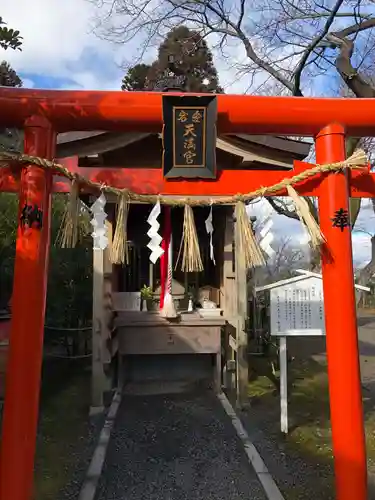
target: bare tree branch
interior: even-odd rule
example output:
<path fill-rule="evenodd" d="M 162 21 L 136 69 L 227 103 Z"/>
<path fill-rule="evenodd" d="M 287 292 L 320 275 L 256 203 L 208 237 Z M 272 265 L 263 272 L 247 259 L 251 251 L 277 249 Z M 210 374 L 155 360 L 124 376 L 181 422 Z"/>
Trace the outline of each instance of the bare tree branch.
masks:
<path fill-rule="evenodd" d="M 341 33 L 335 34 L 332 33 L 327 36 L 327 40 L 340 49 L 340 52 L 336 60 L 336 67 L 341 77 L 347 85 L 357 97 L 367 98 L 371 98 L 375 96 L 375 90 L 357 71 L 352 65 L 351 60 L 354 48 L 354 42 L 342 36 Z"/>
<path fill-rule="evenodd" d="M 337 0 L 335 5 L 330 14 L 327 20 L 321 33 L 310 43 L 305 52 L 301 58 L 299 63 L 295 71 L 294 78 L 294 85 L 293 94 L 303 96 L 300 88 L 301 80 L 301 75 L 304 68 L 311 54 L 328 33 L 335 19 L 336 14 L 342 5 L 345 0 Z"/>
<path fill-rule="evenodd" d="M 291 210 L 278 198 L 267 197 L 266 199 L 271 206 L 279 215 L 283 215 L 296 220 L 299 220 L 299 217 L 297 213 L 293 210 Z"/>
<path fill-rule="evenodd" d="M 370 18 L 365 21 L 358 23 L 352 25 L 335 33 L 334 34 L 340 38 L 348 37 L 348 36 L 359 33 L 360 32 L 375 27 L 375 20 L 374 18 Z"/>
<path fill-rule="evenodd" d="M 200 32 L 202 37 L 209 38 L 216 37 L 216 44 L 222 55 L 234 39 L 242 44 L 248 61 L 247 70 L 249 77 L 249 86 L 258 80 L 262 72 L 267 73 L 273 79 L 294 95 L 303 95 L 305 82 L 302 77 L 315 77 L 317 73 L 323 74 L 328 73 L 337 58 L 330 48 L 337 47 L 343 57 L 346 49 L 347 54 L 353 52 L 353 48 L 342 40 L 375 27 L 368 0 L 359 0 L 353 4 L 352 0 L 336 0 L 334 4 L 321 4 L 315 0 L 305 0 L 301 2 L 294 0 L 257 0 L 250 2 L 243 0 L 169 0 L 158 3 L 153 0 L 90 0 L 105 7 L 106 13 L 102 16 L 98 25 L 105 30 L 100 30 L 103 36 L 123 44 L 140 35 L 145 35 L 144 43 L 140 43 L 140 52 L 142 57 L 153 41 L 165 35 L 166 30 L 179 24 L 186 23 Z M 374 51 L 375 40 L 371 42 L 363 59 L 370 60 Z M 349 69 L 349 75 L 352 79 L 355 71 Z M 120 23 L 113 22 L 118 16 Z M 347 26 L 342 26 L 347 20 Z"/>
<path fill-rule="evenodd" d="M 240 13 L 239 18 L 237 24 L 237 29 L 241 29 L 241 27 L 245 12 L 245 0 L 241 0 L 240 5 Z"/>
<path fill-rule="evenodd" d="M 274 244 L 275 254 L 271 260 L 266 261 L 266 271 L 269 279 L 276 280 L 284 278 L 288 278 L 292 276 L 294 271 L 300 267 L 308 263 L 308 258 L 301 249 L 301 248 L 293 246 L 291 238 L 286 237 L 277 242 L 277 246 Z"/>

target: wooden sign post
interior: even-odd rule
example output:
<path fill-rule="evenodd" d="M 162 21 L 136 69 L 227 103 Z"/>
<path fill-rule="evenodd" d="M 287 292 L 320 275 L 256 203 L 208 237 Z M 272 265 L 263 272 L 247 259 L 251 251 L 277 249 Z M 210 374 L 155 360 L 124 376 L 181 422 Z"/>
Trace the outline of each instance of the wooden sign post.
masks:
<path fill-rule="evenodd" d="M 325 327 L 324 304 L 322 275 L 302 270 L 296 270 L 300 275 L 292 278 L 280 281 L 261 287 L 256 287 L 256 293 L 263 291 L 270 291 L 270 335 L 279 338 L 280 389 L 280 427 L 282 433 L 288 434 L 288 397 L 287 374 L 287 337 L 306 336 L 325 336 Z M 354 285 L 356 289 L 369 292 L 370 288 L 358 285 Z"/>

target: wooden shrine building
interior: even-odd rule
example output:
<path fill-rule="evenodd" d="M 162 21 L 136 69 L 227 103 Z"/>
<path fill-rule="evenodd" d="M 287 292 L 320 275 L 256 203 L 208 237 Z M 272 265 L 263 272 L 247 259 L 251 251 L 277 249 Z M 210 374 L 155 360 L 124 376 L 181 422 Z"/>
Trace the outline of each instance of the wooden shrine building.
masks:
<path fill-rule="evenodd" d="M 100 409 L 103 404 L 103 393 L 110 388 L 114 365 L 119 366 L 119 376 L 126 380 L 150 378 L 159 379 L 169 376 L 178 379 L 209 379 L 219 388 L 222 382 L 222 365 L 235 354 L 229 350 L 228 337 L 237 338 L 236 329 L 242 329 L 247 313 L 247 301 L 237 299 L 246 297 L 246 282 L 244 270 L 236 270 L 232 206 L 215 206 L 213 212 L 213 244 L 215 264 L 211 258 L 209 240 L 205 227 L 209 207 L 194 208 L 194 212 L 204 270 L 199 273 L 183 273 L 178 262 L 183 223 L 183 207 L 172 209 L 173 257 L 173 270 L 172 293 L 177 310 L 181 314 L 178 320 L 168 321 L 160 316 L 158 304 L 160 293 L 160 265 L 150 263 L 150 256 L 147 218 L 151 209 L 148 204 L 132 204 L 129 211 L 127 230 L 129 261 L 127 265 L 112 265 L 109 259 L 109 249 L 94 252 L 93 317 L 93 409 Z M 162 144 L 160 134 L 85 132 L 71 132 L 58 135 L 57 156 L 70 167 L 74 165 L 82 168 L 81 172 L 84 176 L 86 168 L 144 168 L 161 169 Z M 294 160 L 302 160 L 309 154 L 310 144 L 277 136 L 253 136 L 243 135 L 218 136 L 216 144 L 216 157 L 218 176 L 221 169 L 246 170 L 290 170 Z M 150 287 L 153 293 L 152 306 L 142 310 L 141 289 L 145 286 Z M 107 208 L 109 233 L 113 235 L 115 201 L 107 198 Z M 202 311 L 203 303 L 208 301 L 218 309 Z M 187 313 L 190 298 L 193 304 L 193 312 Z"/>

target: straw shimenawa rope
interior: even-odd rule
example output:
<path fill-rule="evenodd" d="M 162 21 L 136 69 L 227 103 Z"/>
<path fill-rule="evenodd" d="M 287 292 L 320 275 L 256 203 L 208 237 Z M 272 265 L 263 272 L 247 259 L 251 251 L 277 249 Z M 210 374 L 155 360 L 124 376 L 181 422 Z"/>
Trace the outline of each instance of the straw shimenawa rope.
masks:
<path fill-rule="evenodd" d="M 357 150 L 354 154 L 347 159 L 340 162 L 325 164 L 318 164 L 311 168 L 289 178 L 286 178 L 274 185 L 260 188 L 248 193 L 231 196 L 219 197 L 212 199 L 193 199 L 185 197 L 177 198 L 173 198 L 157 195 L 143 195 L 132 192 L 128 190 L 122 190 L 91 181 L 80 175 L 71 173 L 67 168 L 60 164 L 39 157 L 2 151 L 0 153 L 0 162 L 15 162 L 32 165 L 36 165 L 42 168 L 53 170 L 56 174 L 64 177 L 72 181 L 76 178 L 80 185 L 95 191 L 116 194 L 126 193 L 129 201 L 133 201 L 154 204 L 158 201 L 162 204 L 172 206 L 183 206 L 187 205 L 192 206 L 227 205 L 236 203 L 240 201 L 246 202 L 258 197 L 276 194 L 290 186 L 303 182 L 321 173 L 325 173 L 342 171 L 346 168 L 357 169 L 363 169 L 363 167 L 368 165 L 368 160 L 363 150 Z"/>
<path fill-rule="evenodd" d="M 304 198 L 299 196 L 292 185 L 288 185 L 287 190 L 289 197 L 293 200 L 295 207 L 296 212 L 301 222 L 308 232 L 310 236 L 311 244 L 313 249 L 319 248 L 325 241 L 324 235 L 322 233 L 318 224 L 312 215 L 309 208 L 308 204 Z"/>
<path fill-rule="evenodd" d="M 189 272 L 201 272 L 203 269 L 196 227 L 192 207 L 186 204 L 184 210 L 184 214 L 183 231 L 180 249 L 176 265 L 178 265 L 181 249 L 183 249 L 182 266 L 182 271 Z"/>
<path fill-rule="evenodd" d="M 73 178 L 70 191 L 69 202 L 66 208 L 59 231 L 58 240 L 59 243 L 62 248 L 75 248 L 79 239 L 79 223 L 81 204 L 79 197 L 80 186 L 77 178 Z"/>
<path fill-rule="evenodd" d="M 118 202 L 116 223 L 116 227 L 114 236 L 110 255 L 110 259 L 113 264 L 129 264 L 129 257 L 127 237 L 127 222 L 129 210 L 129 202 L 127 192 L 123 192 L 119 195 Z"/>
<path fill-rule="evenodd" d="M 141 195 L 127 190 L 123 190 L 108 186 L 89 180 L 82 176 L 71 172 L 64 166 L 39 157 L 2 151 L 0 153 L 0 162 L 16 162 L 31 165 L 36 165 L 42 168 L 53 170 L 55 174 L 62 176 L 72 181 L 71 196 L 63 227 L 61 242 L 62 246 L 75 246 L 78 240 L 79 198 L 79 189 L 84 186 L 90 190 L 114 194 L 118 197 L 118 213 L 116 229 L 112 246 L 111 259 L 113 263 L 128 263 L 127 230 L 127 220 L 130 201 L 155 204 L 159 202 L 165 205 L 185 207 L 184 218 L 183 236 L 181 244 L 183 248 L 182 269 L 188 272 L 195 272 L 203 270 L 203 266 L 200 254 L 199 245 L 192 207 L 199 206 L 235 204 L 237 240 L 240 252 L 247 268 L 260 266 L 264 264 L 264 256 L 256 241 L 251 225 L 246 213 L 245 203 L 257 197 L 276 195 L 285 190 L 294 202 L 298 216 L 309 232 L 313 248 L 317 248 L 325 241 L 318 225 L 311 215 L 307 202 L 299 196 L 293 186 L 322 173 L 339 172 L 346 168 L 361 169 L 369 163 L 363 150 L 358 150 L 349 158 L 340 162 L 321 165 L 317 165 L 294 176 L 285 179 L 274 185 L 260 188 L 248 193 L 210 199 L 169 198 L 158 195 Z"/>
<path fill-rule="evenodd" d="M 265 265 L 265 260 L 262 252 L 255 238 L 251 223 L 247 214 L 244 202 L 238 201 L 235 207 L 235 232 L 236 252 L 238 252 L 245 265 L 246 269 L 260 267 Z"/>

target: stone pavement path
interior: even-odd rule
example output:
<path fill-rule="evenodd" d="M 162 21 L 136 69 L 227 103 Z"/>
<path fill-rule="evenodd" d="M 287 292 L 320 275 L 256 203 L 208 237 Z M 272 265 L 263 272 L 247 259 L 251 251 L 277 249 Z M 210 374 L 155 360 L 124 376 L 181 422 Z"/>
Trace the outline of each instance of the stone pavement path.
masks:
<path fill-rule="evenodd" d="M 243 500 L 267 500 L 262 487 L 244 452 L 230 420 L 213 393 L 193 391 L 195 392 L 166 395 L 125 395 L 119 409 L 109 445 L 106 460 L 95 500 Z"/>

